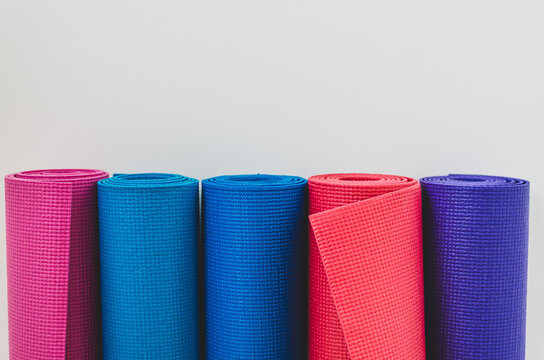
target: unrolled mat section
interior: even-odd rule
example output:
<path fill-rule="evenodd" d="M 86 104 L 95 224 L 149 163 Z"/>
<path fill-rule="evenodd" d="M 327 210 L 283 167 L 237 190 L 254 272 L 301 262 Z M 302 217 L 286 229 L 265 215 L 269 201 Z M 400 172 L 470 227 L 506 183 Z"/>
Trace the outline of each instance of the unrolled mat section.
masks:
<path fill-rule="evenodd" d="M 331 174 L 310 177 L 308 181 L 309 187 L 310 234 L 309 241 L 309 358 L 313 360 L 320 359 L 354 360 L 373 359 L 425 359 L 423 263 L 421 205 L 420 186 L 416 180 L 398 176 L 367 174 Z"/>
<path fill-rule="evenodd" d="M 259 359 L 298 360 L 304 358 L 304 330 L 305 286 L 304 282 L 307 229 L 307 180 L 298 177 L 269 175 L 216 176 L 203 181 L 202 208 L 202 224 L 204 247 L 205 315 L 205 348 L 207 359 Z"/>
<path fill-rule="evenodd" d="M 198 356 L 198 242 L 199 188 L 197 180 L 174 174 L 122 174 L 100 182 L 98 186 L 99 208 L 101 286 L 102 301 L 104 358 L 117 360 L 154 359 L 177 359 L 196 360 Z"/>
<path fill-rule="evenodd" d="M 527 280 L 529 193 L 529 182 L 513 178 L 471 175 L 448 175 L 421 179 L 423 199 L 427 352 L 430 359 L 488 360 L 497 359 L 524 359 L 525 349 L 525 329 Z"/>
<path fill-rule="evenodd" d="M 98 261 L 97 196 L 97 181 L 108 177 L 108 173 L 98 170 L 67 169 L 26 171 L 5 176 L 6 212 L 6 225 L 9 337 L 10 359 L 15 360 L 42 359 L 60 360 L 71 359 L 97 359 L 101 357 L 100 332 Z"/>

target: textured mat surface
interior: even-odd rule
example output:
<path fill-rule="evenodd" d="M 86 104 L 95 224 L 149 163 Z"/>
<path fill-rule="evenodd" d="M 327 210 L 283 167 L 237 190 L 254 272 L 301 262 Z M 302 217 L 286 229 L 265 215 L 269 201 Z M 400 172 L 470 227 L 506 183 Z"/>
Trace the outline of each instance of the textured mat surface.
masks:
<path fill-rule="evenodd" d="M 442 177 L 421 178 L 423 198 L 424 224 L 426 318 L 427 334 L 427 352 L 430 359 L 495 359 L 524 359 L 525 341 L 525 315 L 526 311 L 529 196 L 529 183 L 523 180 L 500 177 L 464 175 L 451 175 Z"/>
<path fill-rule="evenodd" d="M 304 263 L 307 232 L 307 218 L 306 203 L 307 181 L 299 177 L 264 175 L 217 176 L 203 181 L 202 216 L 203 236 L 205 252 L 205 282 L 206 350 L 208 359 L 289 359 L 298 360 L 304 358 L 304 330 L 303 326 L 304 296 Z"/>
<path fill-rule="evenodd" d="M 28 171 L 5 176 L 8 286 L 10 360 L 47 359 L 54 360 L 75 359 L 100 359 L 100 326 L 98 278 L 98 245 L 96 184 L 99 179 L 107 178 L 108 174 L 102 171 L 69 169 L 65 170 L 44 170 Z"/>
<path fill-rule="evenodd" d="M 309 358 L 327 360 L 355 359 L 390 359 L 409 360 L 425 359 L 423 271 L 420 188 L 417 181 L 409 178 L 385 175 L 361 174 L 331 174 L 310 177 L 308 181 L 309 189 L 310 234 L 309 243 Z"/>
<path fill-rule="evenodd" d="M 198 180 L 171 174 L 135 174 L 131 175 L 117 175 L 98 184 L 99 203 L 100 257 L 104 358 L 118 360 L 127 359 L 176 359 L 193 360 L 198 358 L 198 280 L 197 276 L 198 214 Z"/>

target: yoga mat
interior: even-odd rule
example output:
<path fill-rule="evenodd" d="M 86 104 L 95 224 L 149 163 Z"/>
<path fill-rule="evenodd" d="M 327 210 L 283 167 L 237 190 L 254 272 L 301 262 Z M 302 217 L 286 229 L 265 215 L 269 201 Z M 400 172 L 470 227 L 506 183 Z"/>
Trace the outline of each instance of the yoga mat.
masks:
<path fill-rule="evenodd" d="M 314 176 L 308 179 L 309 191 L 310 234 L 309 241 L 309 359 L 338 360 L 389 359 L 410 360 L 425 359 L 423 268 L 420 187 L 416 180 L 399 176 L 368 174 L 332 174 Z"/>
<path fill-rule="evenodd" d="M 98 267 L 98 240 L 96 200 L 96 181 L 109 177 L 106 172 L 95 170 L 66 169 L 62 170 L 37 170 L 17 173 L 5 176 L 7 275 L 10 360 L 46 359 L 53 360 L 76 359 L 97 359 L 101 357 L 100 342 L 100 317 Z"/>
<path fill-rule="evenodd" d="M 198 295 L 197 252 L 198 240 L 199 186 L 197 180 L 174 174 L 133 174 L 129 175 L 117 175 L 98 183 L 100 244 L 100 262 L 102 299 L 104 359 L 126 360 L 145 359 L 173 359 L 196 360 L 198 356 Z"/>
<path fill-rule="evenodd" d="M 267 175 L 217 176 L 203 181 L 202 203 L 204 252 L 206 339 L 207 359 L 258 359 L 299 360 L 305 358 L 304 345 L 305 250 L 307 233 L 306 180 L 298 177 Z"/>
<path fill-rule="evenodd" d="M 430 359 L 482 360 L 515 359 L 525 359 L 525 316 L 526 310 L 529 196 L 529 181 L 491 176 L 461 175 L 448 175 L 421 179 L 423 199 L 427 352 Z"/>

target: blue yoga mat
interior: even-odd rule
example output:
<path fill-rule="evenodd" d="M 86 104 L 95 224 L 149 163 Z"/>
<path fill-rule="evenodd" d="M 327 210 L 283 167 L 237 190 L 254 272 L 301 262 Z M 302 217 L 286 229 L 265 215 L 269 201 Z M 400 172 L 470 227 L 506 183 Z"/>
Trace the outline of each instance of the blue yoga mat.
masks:
<path fill-rule="evenodd" d="M 173 359 L 196 360 L 198 356 L 198 276 L 197 272 L 198 218 L 198 180 L 171 174 L 135 174 L 117 176 L 98 182 L 101 290 L 104 359 L 126 360 L 145 359 Z"/>
<path fill-rule="evenodd" d="M 202 220 L 204 247 L 206 342 L 207 359 L 279 359 L 283 360 L 304 358 L 305 337 L 304 316 L 306 287 L 304 283 L 307 233 L 307 180 L 298 177 L 265 175 L 216 176 L 202 182 Z"/>
<path fill-rule="evenodd" d="M 423 202 L 425 277 L 426 333 L 427 359 L 481 360 L 524 359 L 525 349 L 525 318 L 526 310 L 529 196 L 529 182 L 517 179 L 491 176 L 449 175 L 450 176 L 421 178 Z"/>

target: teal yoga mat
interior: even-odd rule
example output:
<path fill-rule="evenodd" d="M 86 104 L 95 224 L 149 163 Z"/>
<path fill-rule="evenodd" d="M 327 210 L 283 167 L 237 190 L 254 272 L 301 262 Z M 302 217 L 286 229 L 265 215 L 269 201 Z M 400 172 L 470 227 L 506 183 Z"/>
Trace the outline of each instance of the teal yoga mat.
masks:
<path fill-rule="evenodd" d="M 131 175 L 117 175 L 98 183 L 102 315 L 104 356 L 105 360 L 168 359 L 196 360 L 198 356 L 198 289 L 197 258 L 199 201 L 197 180 L 174 174 L 135 174 Z"/>

